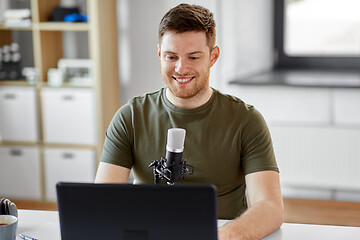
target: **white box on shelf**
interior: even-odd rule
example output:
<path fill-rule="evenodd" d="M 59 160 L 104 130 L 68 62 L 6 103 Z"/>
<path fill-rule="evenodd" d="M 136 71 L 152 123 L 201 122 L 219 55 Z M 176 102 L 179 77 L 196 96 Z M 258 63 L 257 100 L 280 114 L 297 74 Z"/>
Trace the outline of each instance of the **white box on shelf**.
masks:
<path fill-rule="evenodd" d="M 14 141 L 27 141 L 34 142 L 38 140 L 37 114 L 36 99 L 36 92 L 34 87 L 18 87 L 2 86 L 0 89 L 0 132 L 3 140 Z"/>
<path fill-rule="evenodd" d="M 68 82 L 73 84 L 76 85 L 90 85 L 93 83 L 92 76 L 92 60 L 88 59 L 60 59 L 58 62 L 58 68 L 60 71 L 62 75 L 63 79 L 64 82 Z"/>
<path fill-rule="evenodd" d="M 43 89 L 44 133 L 46 143 L 57 143 L 76 144 L 91 145 L 96 144 L 96 125 L 95 102 L 95 95 L 93 89 L 71 88 L 52 88 L 48 87 Z"/>
<path fill-rule="evenodd" d="M 33 147 L 0 147 L 0 196 L 4 197 L 22 199 L 27 199 L 40 200 L 40 191 L 39 152 L 37 148 Z"/>
<path fill-rule="evenodd" d="M 87 150 L 61 149 L 48 148 L 44 150 L 45 162 L 45 171 L 46 193 L 46 199 L 49 201 L 56 201 L 56 184 L 61 181 L 74 182 L 93 182 L 95 177 L 96 165 L 96 156 L 95 151 Z"/>

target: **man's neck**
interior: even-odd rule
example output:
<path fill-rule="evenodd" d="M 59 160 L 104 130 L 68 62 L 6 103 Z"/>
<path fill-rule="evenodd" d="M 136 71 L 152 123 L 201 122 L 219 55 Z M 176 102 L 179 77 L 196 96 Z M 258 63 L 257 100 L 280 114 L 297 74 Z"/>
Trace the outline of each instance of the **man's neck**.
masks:
<path fill-rule="evenodd" d="M 174 105 L 177 107 L 185 109 L 192 109 L 197 108 L 203 105 L 209 101 L 213 93 L 213 90 L 210 86 L 207 88 L 202 92 L 191 98 L 181 98 L 177 97 L 173 94 L 171 92 L 169 88 L 166 88 L 166 96 L 169 101 Z"/>

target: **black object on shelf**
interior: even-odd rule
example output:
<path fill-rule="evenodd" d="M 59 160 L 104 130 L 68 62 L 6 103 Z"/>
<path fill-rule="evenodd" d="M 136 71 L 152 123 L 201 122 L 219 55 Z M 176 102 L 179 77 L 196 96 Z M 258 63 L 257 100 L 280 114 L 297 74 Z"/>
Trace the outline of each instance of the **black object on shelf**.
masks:
<path fill-rule="evenodd" d="M 75 7 L 74 8 L 70 8 L 58 6 L 53 9 L 51 14 L 50 17 L 50 21 L 59 22 L 63 22 L 66 15 L 73 14 L 79 14 L 80 11 L 79 8 Z"/>
<path fill-rule="evenodd" d="M 19 52 L 20 47 L 18 43 L 13 42 L 12 44 L 0 46 L 0 80 L 19 80 L 23 78 L 22 74 L 21 73 L 21 57 L 20 50 Z"/>

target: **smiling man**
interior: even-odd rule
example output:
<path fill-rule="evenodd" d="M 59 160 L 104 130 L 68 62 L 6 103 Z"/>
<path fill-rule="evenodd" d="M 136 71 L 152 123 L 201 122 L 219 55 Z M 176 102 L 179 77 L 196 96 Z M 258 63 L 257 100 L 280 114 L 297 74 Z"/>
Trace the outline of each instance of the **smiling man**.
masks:
<path fill-rule="evenodd" d="M 196 108 L 206 103 L 211 98 L 213 91 L 209 84 L 210 69 L 214 64 L 218 58 L 219 54 L 219 50 L 218 46 L 210 48 L 207 44 L 207 38 L 205 32 L 200 31 L 198 32 L 192 31 L 190 32 L 176 33 L 172 31 L 168 31 L 164 32 L 160 32 L 161 42 L 158 47 L 158 53 L 161 64 L 161 71 L 163 79 L 167 86 L 166 93 L 168 100 L 178 107 L 183 108 Z"/>
<path fill-rule="evenodd" d="M 208 9 L 195 5 L 181 4 L 166 13 L 160 23 L 159 30 L 158 56 L 161 64 L 161 75 L 167 87 L 132 99 L 116 113 L 107 131 L 104 147 L 95 182 L 100 183 L 126 183 L 131 169 L 133 169 L 136 183 L 153 183 L 154 176 L 149 164 L 164 155 L 168 128 L 178 127 L 186 129 L 187 135 L 183 155 L 187 162 L 194 167 L 194 174 L 185 178 L 184 183 L 214 184 L 217 188 L 218 218 L 234 220 L 219 229 L 218 234 L 219 240 L 243 239 L 259 239 L 278 229 L 283 221 L 283 204 L 280 190 L 278 169 L 275 159 L 270 135 L 266 124 L 262 116 L 253 106 L 246 104 L 236 97 L 223 94 L 209 86 L 210 69 L 216 62 L 219 56 L 219 47 L 215 46 L 216 31 L 212 13 Z"/>
<path fill-rule="evenodd" d="M 166 93 L 168 100 L 176 106 L 182 108 L 196 108 L 206 103 L 211 98 L 213 91 L 209 84 L 210 69 L 219 57 L 219 47 L 210 48 L 206 43 L 207 41 L 205 32 L 193 32 L 175 33 L 171 31 L 164 32 L 166 33 L 161 33 L 161 42 L 158 47 L 158 53 L 161 64 L 161 74 L 167 86 Z"/>

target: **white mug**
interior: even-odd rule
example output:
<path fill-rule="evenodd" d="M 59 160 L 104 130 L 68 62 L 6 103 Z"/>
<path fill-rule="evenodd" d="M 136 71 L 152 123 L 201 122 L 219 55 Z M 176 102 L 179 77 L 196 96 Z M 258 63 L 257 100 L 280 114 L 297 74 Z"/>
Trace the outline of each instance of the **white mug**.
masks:
<path fill-rule="evenodd" d="M 17 227 L 18 219 L 17 217 L 10 215 L 0 215 L 0 239 L 3 240 L 15 240 L 16 238 Z"/>

